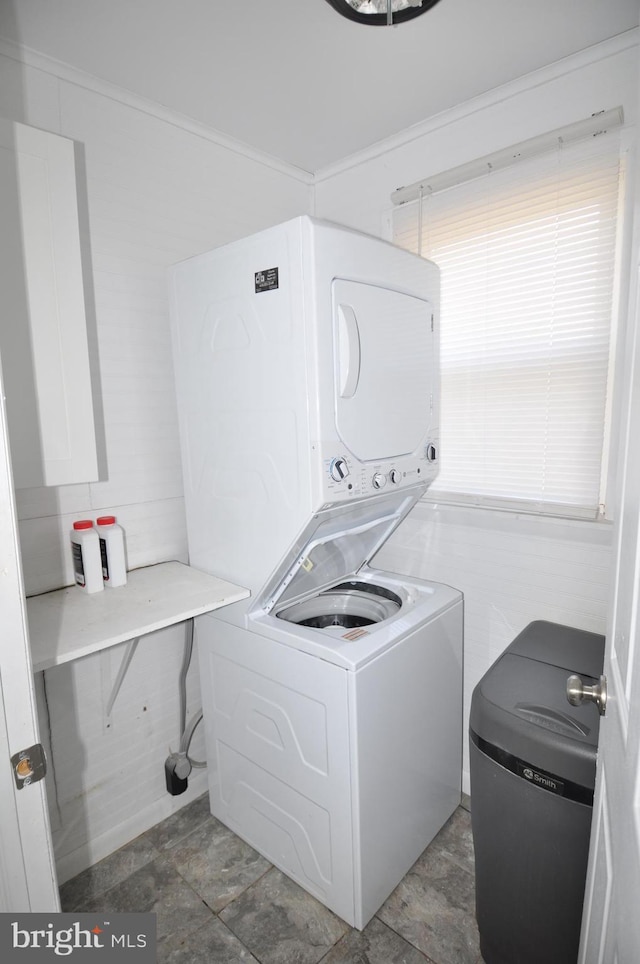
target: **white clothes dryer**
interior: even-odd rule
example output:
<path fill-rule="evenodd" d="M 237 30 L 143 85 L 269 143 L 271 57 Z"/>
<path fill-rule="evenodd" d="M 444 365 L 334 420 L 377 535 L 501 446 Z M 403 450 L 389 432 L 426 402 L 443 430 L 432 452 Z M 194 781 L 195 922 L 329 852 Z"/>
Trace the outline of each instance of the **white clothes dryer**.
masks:
<path fill-rule="evenodd" d="M 199 568 L 219 573 L 258 594 L 318 510 L 395 492 L 423 489 L 437 476 L 439 427 L 438 328 L 439 271 L 434 264 L 375 238 L 303 216 L 179 264 L 171 272 L 171 313 L 190 561 Z M 225 611 L 228 619 L 240 621 L 249 604 Z"/>

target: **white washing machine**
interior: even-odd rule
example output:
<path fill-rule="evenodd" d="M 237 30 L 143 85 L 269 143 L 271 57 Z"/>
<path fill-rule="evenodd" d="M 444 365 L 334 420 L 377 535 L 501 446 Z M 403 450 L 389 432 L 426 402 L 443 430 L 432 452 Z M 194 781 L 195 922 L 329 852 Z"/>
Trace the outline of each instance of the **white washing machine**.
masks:
<path fill-rule="evenodd" d="M 198 619 L 197 628 L 212 813 L 354 927 L 363 928 L 460 802 L 462 731 L 462 598 L 456 589 L 373 569 L 370 560 L 435 478 L 438 466 L 438 269 L 433 265 L 380 240 L 304 216 L 178 265 L 172 273 L 172 319 L 191 564 L 251 588 L 251 599 Z"/>

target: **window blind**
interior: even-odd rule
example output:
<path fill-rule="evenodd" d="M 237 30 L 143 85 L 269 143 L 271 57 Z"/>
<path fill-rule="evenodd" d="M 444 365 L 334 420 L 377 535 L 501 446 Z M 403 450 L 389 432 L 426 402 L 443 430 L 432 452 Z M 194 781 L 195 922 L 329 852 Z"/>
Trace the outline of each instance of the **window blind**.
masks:
<path fill-rule="evenodd" d="M 441 471 L 430 492 L 436 498 L 525 509 L 556 514 L 594 517 L 602 510 L 601 471 L 605 443 L 609 363 L 617 254 L 621 171 L 619 139 L 616 133 L 565 146 L 398 207 L 393 214 L 394 242 L 435 261 L 441 267 Z"/>

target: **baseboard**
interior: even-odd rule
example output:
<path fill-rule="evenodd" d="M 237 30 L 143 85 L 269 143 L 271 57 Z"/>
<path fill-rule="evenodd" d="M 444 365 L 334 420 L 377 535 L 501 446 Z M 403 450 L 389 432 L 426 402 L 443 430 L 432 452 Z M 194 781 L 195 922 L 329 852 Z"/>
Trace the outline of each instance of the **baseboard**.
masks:
<path fill-rule="evenodd" d="M 471 791 L 470 782 L 470 772 L 463 769 L 462 776 L 462 790 L 463 794 L 470 795 Z"/>

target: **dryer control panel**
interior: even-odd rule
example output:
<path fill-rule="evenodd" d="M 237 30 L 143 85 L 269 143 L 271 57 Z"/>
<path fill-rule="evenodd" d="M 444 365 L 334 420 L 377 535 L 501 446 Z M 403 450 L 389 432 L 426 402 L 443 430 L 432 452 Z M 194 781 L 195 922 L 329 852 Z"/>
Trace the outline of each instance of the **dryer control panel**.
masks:
<path fill-rule="evenodd" d="M 432 439 L 425 444 L 424 451 L 418 456 L 405 456 L 400 458 L 368 463 L 362 463 L 346 451 L 336 454 L 330 454 L 322 459 L 322 500 L 323 504 L 340 502 L 399 489 L 422 482 L 426 485 L 432 482 L 438 473 L 438 440 Z"/>

